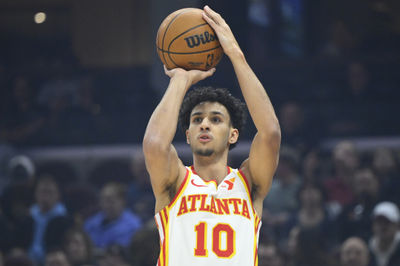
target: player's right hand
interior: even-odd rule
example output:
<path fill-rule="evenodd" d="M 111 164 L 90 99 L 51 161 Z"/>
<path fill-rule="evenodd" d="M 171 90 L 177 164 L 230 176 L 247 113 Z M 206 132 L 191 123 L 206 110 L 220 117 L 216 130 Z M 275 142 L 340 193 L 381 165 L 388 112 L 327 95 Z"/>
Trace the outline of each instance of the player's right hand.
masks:
<path fill-rule="evenodd" d="M 229 26 L 219 13 L 216 12 L 206 5 L 204 8 L 203 19 L 213 28 L 217 35 L 220 43 L 225 53 L 229 57 L 238 54 L 242 53 L 240 48 Z"/>

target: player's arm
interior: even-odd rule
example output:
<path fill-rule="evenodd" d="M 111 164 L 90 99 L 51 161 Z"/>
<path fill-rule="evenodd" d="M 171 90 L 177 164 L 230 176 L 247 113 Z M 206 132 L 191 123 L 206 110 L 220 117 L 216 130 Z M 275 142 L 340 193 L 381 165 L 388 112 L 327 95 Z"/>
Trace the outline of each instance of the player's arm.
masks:
<path fill-rule="evenodd" d="M 263 199 L 269 190 L 278 161 L 281 134 L 280 133 L 280 126 L 273 107 L 267 94 L 263 86 L 254 73 L 246 61 L 245 57 L 229 27 L 223 18 L 217 13 L 206 6 L 204 9 L 204 18 L 214 29 L 224 50 L 225 54 L 229 57 L 232 63 L 240 86 L 251 116 L 254 123 L 257 129 L 257 133 L 254 139 L 250 150 L 249 159 L 245 161 L 242 168 L 248 176 L 253 186 L 257 186 L 257 197 Z"/>
<path fill-rule="evenodd" d="M 156 213 L 171 201 L 169 188 L 174 185 L 179 186 L 186 172 L 185 168 L 178 157 L 175 149 L 172 144 L 173 139 L 175 135 L 178 121 L 179 110 L 185 94 L 191 85 L 213 74 L 215 69 L 207 71 L 200 71 L 196 70 L 186 71 L 179 68 L 171 70 L 164 69 L 166 73 L 170 78 L 169 85 L 163 97 L 151 116 L 146 129 L 143 141 L 143 151 L 145 156 L 146 166 L 150 176 L 154 194 L 156 198 Z"/>

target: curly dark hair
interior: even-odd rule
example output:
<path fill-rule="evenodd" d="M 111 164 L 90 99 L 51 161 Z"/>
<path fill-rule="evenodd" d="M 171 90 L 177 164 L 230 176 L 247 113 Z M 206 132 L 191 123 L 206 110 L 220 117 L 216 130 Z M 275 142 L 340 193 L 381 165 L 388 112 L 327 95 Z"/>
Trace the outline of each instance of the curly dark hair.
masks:
<path fill-rule="evenodd" d="M 190 115 L 194 107 L 203 102 L 217 102 L 225 106 L 230 116 L 231 125 L 235 128 L 240 132 L 241 132 L 243 128 L 246 121 L 247 109 L 245 104 L 240 100 L 232 95 L 227 89 L 223 88 L 204 87 L 200 87 L 194 89 L 187 93 L 185 98 L 182 103 L 179 115 L 179 122 L 184 132 L 189 128 L 190 122 Z M 236 143 L 230 145 L 230 149 L 234 148 L 236 145 Z"/>

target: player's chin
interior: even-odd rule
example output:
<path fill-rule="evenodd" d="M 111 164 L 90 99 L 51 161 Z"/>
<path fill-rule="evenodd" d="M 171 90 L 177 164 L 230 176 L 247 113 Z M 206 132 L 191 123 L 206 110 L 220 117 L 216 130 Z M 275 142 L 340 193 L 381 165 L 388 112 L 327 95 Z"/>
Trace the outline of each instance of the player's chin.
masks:
<path fill-rule="evenodd" d="M 214 150 L 209 148 L 197 148 L 193 150 L 196 155 L 207 157 L 212 156 L 214 154 Z"/>

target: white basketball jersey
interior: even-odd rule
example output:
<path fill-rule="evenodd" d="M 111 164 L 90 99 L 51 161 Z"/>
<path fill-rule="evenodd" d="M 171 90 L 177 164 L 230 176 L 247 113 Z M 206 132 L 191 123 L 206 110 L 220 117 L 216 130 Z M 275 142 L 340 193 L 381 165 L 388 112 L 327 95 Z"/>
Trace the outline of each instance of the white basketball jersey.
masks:
<path fill-rule="evenodd" d="M 171 203 L 155 215 L 160 237 L 160 254 L 157 266 L 251 266 L 258 265 L 257 250 L 261 221 L 254 211 L 249 188 L 246 178 L 240 170 L 228 168 L 228 174 L 219 185 L 214 181 L 207 182 L 197 175 L 193 168 L 187 167 L 187 172 L 184 180 Z"/>

